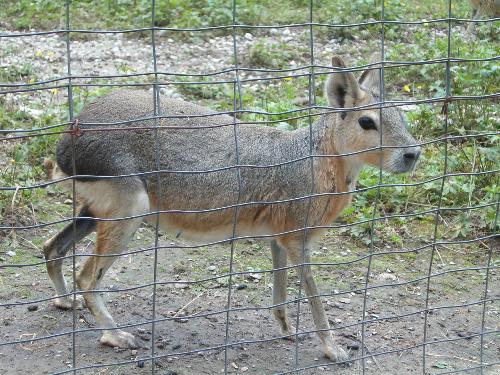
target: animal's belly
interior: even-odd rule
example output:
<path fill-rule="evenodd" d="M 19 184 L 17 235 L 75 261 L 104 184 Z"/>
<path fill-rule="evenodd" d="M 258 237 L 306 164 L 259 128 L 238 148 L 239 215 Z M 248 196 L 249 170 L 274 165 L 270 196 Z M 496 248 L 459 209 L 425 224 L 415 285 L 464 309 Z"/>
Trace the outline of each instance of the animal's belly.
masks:
<path fill-rule="evenodd" d="M 178 213 L 172 214 L 160 214 L 160 227 L 163 232 L 167 233 L 176 239 L 183 240 L 199 244 L 204 244 L 227 241 L 240 238 L 251 238 L 275 234 L 269 225 L 263 224 L 252 223 L 245 219 L 238 219 L 235 227 L 232 220 L 234 215 L 224 215 L 223 219 L 219 215 L 207 213 Z M 147 221 L 154 226 L 156 222 L 156 215 L 150 215 Z"/>

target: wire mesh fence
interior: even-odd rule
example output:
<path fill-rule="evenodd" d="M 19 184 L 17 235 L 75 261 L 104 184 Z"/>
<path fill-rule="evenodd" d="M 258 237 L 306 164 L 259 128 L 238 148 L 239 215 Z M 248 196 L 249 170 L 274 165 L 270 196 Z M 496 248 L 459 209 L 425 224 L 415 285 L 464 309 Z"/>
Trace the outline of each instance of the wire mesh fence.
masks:
<path fill-rule="evenodd" d="M 326 7 L 311 0 L 304 2 L 299 22 L 262 25 L 240 22 L 239 16 L 252 4 L 235 0 L 214 5 L 227 22 L 198 27 L 167 27 L 160 25 L 166 3 L 153 0 L 134 4 L 150 4 L 141 14 L 148 26 L 105 29 L 81 28 L 74 10 L 88 4 L 64 1 L 64 25 L 44 31 L 1 32 L 5 60 L 37 38 L 59 50 L 57 57 L 47 56 L 43 64 L 63 66 L 55 73 L 31 79 L 21 60 L 14 76 L 7 75 L 14 63 L 2 67 L 2 144 L 7 156 L 2 163 L 2 256 L 0 264 L 1 320 L 0 357 L 4 373 L 279 373 L 419 373 L 428 374 L 469 373 L 492 374 L 498 372 L 498 217 L 500 197 L 498 189 L 498 46 L 495 42 L 498 18 L 475 20 L 484 34 L 470 35 L 463 31 L 471 19 L 454 15 L 455 2 L 447 1 L 440 17 L 405 19 L 398 2 L 353 2 L 360 7 L 369 3 L 372 18 L 354 22 L 327 22 L 317 15 Z M 320 189 L 321 165 L 378 152 L 383 153 L 419 146 L 423 156 L 413 176 L 395 177 L 378 170 L 345 179 L 353 187 Z M 351 118 L 352 113 L 375 113 L 381 121 L 375 129 L 379 144 L 354 150 L 317 149 L 313 146 L 322 120 Z M 149 143 L 126 151 L 133 154 L 148 152 L 154 156 L 149 167 L 100 174 L 101 166 L 83 172 L 82 159 L 93 157 L 81 145 L 85 136 L 102 145 L 97 160 L 106 163 L 107 153 L 120 163 L 128 134 L 148 134 Z M 373 101 L 353 105 L 325 103 L 321 87 L 327 78 L 371 72 L 378 78 Z M 104 121 L 79 115 L 89 103 L 115 88 L 142 89 L 151 100 L 138 117 L 110 113 Z M 433 129 L 409 129 L 420 134 L 414 144 L 388 144 L 382 123 L 391 109 L 403 109 L 410 121 Z M 70 170 L 50 181 L 43 178 L 38 153 L 52 153 L 58 138 L 66 138 Z M 139 68 L 129 67 L 125 58 L 103 74 L 100 64 L 114 56 L 105 54 L 84 66 L 81 54 L 99 53 L 105 46 L 131 53 L 137 45 Z M 199 151 L 187 147 L 180 167 L 164 162 L 173 151 L 163 143 L 165 133 L 202 138 Z M 135 194 L 106 193 L 98 187 L 138 180 L 148 185 L 150 210 L 136 210 Z M 124 228 L 144 220 L 150 224 L 131 231 L 132 239 L 128 249 L 98 249 L 106 228 Z M 426 50 L 411 53 L 398 38 L 411 30 L 429 34 L 429 44 L 439 44 L 441 54 L 431 56 Z M 165 113 L 168 95 L 187 98 L 214 107 L 217 111 Z M 54 298 L 45 271 L 65 261 L 71 284 Z M 339 221 L 324 223 L 316 214 L 353 196 L 354 202 Z M 75 194 L 87 182 L 97 203 L 114 207 L 114 215 L 101 215 Z M 98 296 L 104 294 L 118 325 L 105 325 L 110 336 L 124 341 L 101 340 L 115 349 L 95 343 L 108 319 Z M 267 209 L 280 230 L 247 229 L 245 216 L 252 212 L 254 222 L 267 215 Z M 165 217 L 190 217 L 197 220 L 172 234 L 162 234 Z M 284 137 L 301 133 L 300 139 L 286 138 L 303 153 L 273 148 L 265 136 Z M 94 263 L 95 286 L 77 288 L 78 271 Z M 348 55 L 353 51 L 363 59 L 349 67 L 329 65 L 332 55 Z M 350 358 L 322 358 L 321 348 L 331 355 L 330 331 Z M 249 148 L 246 128 L 256 125 L 272 127 L 276 133 L 263 132 Z M 280 207 L 300 207 L 300 225 L 289 225 L 290 216 L 279 217 Z M 172 68 L 187 45 L 196 45 L 184 71 Z M 25 100 L 43 98 L 43 116 L 21 106 Z M 182 192 L 173 193 L 165 178 L 183 182 Z M 217 186 L 198 186 L 206 176 L 231 176 L 214 180 Z M 55 235 L 52 247 L 58 253 L 43 252 L 43 241 Z M 83 296 L 90 310 L 70 308 Z M 115 258 L 120 259 L 106 274 L 104 287 L 97 283 Z M 323 321 L 316 297 L 322 298 L 328 322 Z M 190 229 L 200 236 L 195 243 L 182 231 Z M 282 171 L 283 180 L 271 180 L 272 171 Z M 295 193 L 289 189 L 295 178 L 302 182 Z M 57 186 L 69 185 L 70 199 L 62 193 Z M 361 38 L 372 39 L 372 44 L 357 48 Z M 36 165 L 37 170 L 26 172 L 21 163 Z M 13 120 L 6 115 L 13 106 L 18 112 Z M 311 279 L 311 268 L 319 282 L 319 292 Z M 78 47 L 101 39 L 84 52 Z M 65 109 L 66 114 L 49 111 L 51 106 Z M 296 271 L 287 285 L 286 271 Z M 82 239 L 97 227 L 98 235 Z M 341 41 L 331 47 L 324 39 Z M 292 178 L 299 165 L 303 174 Z M 20 129 L 17 122 L 27 122 L 29 126 Z M 266 102 L 269 92 L 278 98 Z M 261 157 L 249 160 L 249 151 Z M 222 236 L 209 236 L 225 228 Z M 393 95 L 397 86 L 404 96 Z M 15 49 L 8 43 L 20 39 Z M 63 313 L 53 303 L 70 310 Z M 162 208 L 160 201 L 174 202 Z M 283 331 L 272 317 L 273 310 Z M 121 330 L 135 333 L 133 339 Z"/>

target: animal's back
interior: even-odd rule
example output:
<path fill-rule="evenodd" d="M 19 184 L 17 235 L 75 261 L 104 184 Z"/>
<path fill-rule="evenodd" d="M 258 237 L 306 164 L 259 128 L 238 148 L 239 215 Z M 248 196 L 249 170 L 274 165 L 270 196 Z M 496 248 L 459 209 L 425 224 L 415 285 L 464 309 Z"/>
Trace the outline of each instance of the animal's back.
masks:
<path fill-rule="evenodd" d="M 134 90 L 117 90 L 87 105 L 78 118 L 81 136 L 64 135 L 57 148 L 57 162 L 62 171 L 68 175 L 73 175 L 73 151 L 75 156 L 75 170 L 77 175 L 105 176 L 128 175 L 138 173 L 150 193 L 154 194 L 157 190 L 157 174 L 152 172 L 159 167 L 162 172 L 160 176 L 162 193 L 176 197 L 177 207 L 162 207 L 168 209 L 206 208 L 234 204 L 241 184 L 241 201 L 261 200 L 264 196 L 271 200 L 304 195 L 309 191 L 307 181 L 309 173 L 301 174 L 309 162 L 304 160 L 283 166 L 279 164 L 306 156 L 308 151 L 308 131 L 284 132 L 267 126 L 239 123 L 233 117 L 221 114 L 195 104 L 176 99 L 161 97 L 159 116 L 166 116 L 156 122 L 160 127 L 156 131 L 154 119 L 147 119 L 154 115 L 153 92 Z M 256 166 L 241 168 L 239 179 L 237 164 Z M 236 152 L 235 123 L 238 142 L 238 152 Z M 257 168 L 274 164 L 279 166 L 272 168 Z M 284 188 L 291 191 L 283 192 L 283 180 L 288 181 Z"/>
<path fill-rule="evenodd" d="M 109 176 L 150 171 L 156 169 L 155 154 L 155 124 L 167 126 L 158 131 L 159 135 L 161 153 L 173 153 L 186 147 L 186 139 L 180 131 L 169 127 L 183 128 L 205 126 L 207 116 L 211 117 L 211 122 L 219 124 L 234 122 L 231 117 L 217 114 L 210 110 L 194 104 L 170 98 L 162 98 L 160 116 L 178 116 L 178 118 L 161 119 L 156 122 L 152 118 L 154 114 L 153 93 L 136 90 L 117 90 L 87 105 L 78 117 L 79 137 L 65 135 L 58 144 L 57 153 L 57 162 L 63 172 L 69 175 Z M 73 152 L 75 156 L 75 170 L 73 170 Z M 218 131 L 219 137 L 228 131 Z M 181 116 L 196 116 L 189 118 Z"/>

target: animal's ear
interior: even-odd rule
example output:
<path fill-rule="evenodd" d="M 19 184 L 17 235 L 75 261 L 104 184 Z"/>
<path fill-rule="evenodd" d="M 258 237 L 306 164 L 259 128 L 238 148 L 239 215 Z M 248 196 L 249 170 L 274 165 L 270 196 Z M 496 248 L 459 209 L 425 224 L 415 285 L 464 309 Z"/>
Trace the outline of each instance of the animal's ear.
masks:
<path fill-rule="evenodd" d="M 349 108 L 354 106 L 354 102 L 362 95 L 358 82 L 352 72 L 346 72 L 340 71 L 330 75 L 325 84 L 325 90 L 329 105 L 336 108 Z M 332 66 L 345 69 L 346 66 L 343 60 L 337 56 L 332 57 Z"/>
<path fill-rule="evenodd" d="M 359 80 L 359 85 L 368 90 L 375 93 L 380 93 L 380 79 L 381 69 L 376 67 L 372 67 L 372 68 L 365 70 L 362 74 Z M 377 53 L 372 55 L 371 60 L 370 58 L 372 64 L 380 64 L 381 59 L 380 54 Z"/>

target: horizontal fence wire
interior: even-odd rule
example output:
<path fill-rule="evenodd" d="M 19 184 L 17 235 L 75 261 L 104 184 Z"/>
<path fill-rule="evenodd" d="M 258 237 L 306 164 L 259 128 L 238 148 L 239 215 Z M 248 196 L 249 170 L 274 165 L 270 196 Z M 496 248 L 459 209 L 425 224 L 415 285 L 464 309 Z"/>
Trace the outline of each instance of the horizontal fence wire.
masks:
<path fill-rule="evenodd" d="M 293 358 L 287 363 L 268 363 L 276 374 L 314 374 L 327 368 L 338 373 L 352 374 L 351 367 L 357 366 L 357 373 L 397 373 L 401 368 L 381 368 L 378 360 L 419 350 L 412 373 L 421 370 L 422 374 L 489 373 L 499 368 L 500 362 L 485 355 L 487 337 L 497 337 L 500 332 L 487 323 L 490 306 L 498 306 L 497 279 L 499 193 L 494 202 L 456 206 L 444 200 L 444 192 L 454 177 L 498 176 L 500 168 L 456 172 L 450 165 L 450 147 L 455 144 L 497 139 L 500 131 L 474 131 L 458 135 L 450 133 L 452 104 L 473 101 L 497 105 L 500 96 L 498 92 L 478 95 L 455 94 L 452 90 L 452 66 L 500 61 L 500 57 L 453 57 L 452 32 L 455 25 L 496 23 L 500 18 L 474 19 L 453 17 L 451 0 L 447 1 L 447 17 L 426 20 L 386 20 L 387 1 L 380 1 L 380 19 L 346 24 L 314 22 L 315 2 L 307 1 L 307 22 L 270 25 L 241 24 L 237 22 L 241 2 L 231 0 L 231 24 L 202 27 L 156 27 L 158 3 L 151 0 L 151 27 L 119 29 L 81 29 L 72 27 L 71 0 L 65 0 L 64 28 L 42 31 L 0 32 L 0 41 L 41 36 L 62 37 L 65 43 L 66 72 L 57 77 L 26 82 L 0 82 L 0 98 L 63 89 L 67 91 L 67 119 L 48 126 L 33 126 L 27 129 L 0 129 L 0 143 L 21 142 L 56 135 L 68 135 L 71 143 L 71 175 L 16 185 L 1 182 L 0 192 L 12 194 L 12 206 L 17 195 L 65 182 L 71 186 L 71 214 L 55 220 L 19 225 L 1 222 L 0 231 L 14 233 L 22 231 L 48 229 L 64 224 L 71 230 L 73 239 L 69 252 L 46 260 L 27 262 L 0 261 L 0 270 L 21 271 L 43 266 L 52 267 L 70 258 L 72 283 L 70 290 L 57 296 L 0 301 L 0 309 L 6 310 L 68 298 L 75 304 L 78 297 L 87 297 L 103 293 L 117 299 L 123 292 L 144 299 L 142 292 L 151 291 L 142 316 L 104 328 L 115 335 L 124 329 L 151 329 L 148 348 L 132 358 L 102 354 L 106 358 L 86 365 L 81 359 L 81 341 L 103 328 L 88 322 L 76 309 L 71 309 L 71 325 L 66 324 L 58 332 L 13 339 L 7 335 L 0 342 L 0 359 L 5 349 L 70 337 L 71 360 L 67 367 L 56 368 L 52 374 L 107 372 L 128 373 L 165 373 L 159 364 L 163 360 L 180 358 L 186 366 L 194 355 L 220 354 L 218 372 L 226 374 L 241 371 L 235 363 L 236 352 L 245 346 L 263 346 L 267 352 L 284 350 L 277 340 L 295 339 L 288 349 Z M 177 209 L 153 208 L 144 213 L 106 217 L 80 215 L 77 182 L 118 182 L 133 178 L 154 179 L 157 202 L 171 194 L 161 181 L 166 176 L 202 176 L 218 173 L 233 173 L 236 181 L 234 203 L 221 205 L 216 202 L 211 208 Z M 442 133 L 409 146 L 385 145 L 382 126 L 379 132 L 379 145 L 350 152 L 316 154 L 313 147 L 314 121 L 321 116 L 344 116 L 355 111 L 376 111 L 382 121 L 388 108 L 418 107 L 424 105 L 441 106 Z M 356 186 L 347 191 L 317 192 L 315 165 L 324 160 L 335 162 L 348 157 L 415 147 L 443 147 L 441 170 L 417 181 L 389 182 L 379 167 L 375 183 L 369 186 Z M 75 145 L 84 133 L 113 134 L 139 131 L 153 134 L 154 169 L 127 174 L 103 175 L 78 174 L 76 166 L 79 156 Z M 92 75 L 72 73 L 72 37 L 78 35 L 114 35 L 146 33 L 151 42 L 150 69 L 132 73 Z M 201 72 L 181 72 L 164 70 L 158 66 L 158 32 L 206 34 L 213 31 L 226 33 L 231 36 L 232 66 Z M 171 131 L 214 130 L 223 128 L 231 129 L 232 144 L 225 145 L 234 153 L 234 162 L 224 166 L 198 170 L 166 169 L 161 166 L 163 153 L 160 134 Z M 301 29 L 306 31 L 309 61 L 295 68 L 263 68 L 242 66 L 238 47 L 240 32 L 267 31 L 272 29 Z M 242 160 L 242 127 L 249 125 L 271 126 L 295 120 L 307 121 L 308 154 L 276 163 L 249 164 Z M 78 120 L 75 104 L 75 88 L 106 88 L 152 89 L 152 113 L 129 120 L 90 123 Z M 315 30 L 357 29 L 368 26 L 378 27 L 378 61 L 339 68 L 320 64 L 316 58 Z M 86 254 L 77 250 L 78 222 L 85 221 L 101 227 L 116 222 L 124 226 L 135 220 L 150 220 L 154 237 L 147 246 L 108 254 Z M 152 280 L 110 288 L 97 285 L 87 290 L 77 289 L 77 261 L 104 262 L 140 254 L 150 257 Z M 446 57 L 399 61 L 386 59 L 386 28 L 392 26 L 425 26 L 438 25 L 446 30 Z M 359 73 L 373 70 L 380 77 L 379 94 L 372 103 L 343 108 L 316 103 L 316 80 L 343 73 Z M 243 173 L 285 168 L 305 162 L 309 171 L 310 186 L 304 181 L 306 193 L 280 199 L 244 201 Z M 169 215 L 223 214 L 231 211 L 231 234 L 223 240 L 201 240 L 196 244 L 173 242 L 166 244 L 160 233 L 162 217 Z M 215 275 L 191 280 L 168 280 L 159 266 L 162 250 L 184 255 L 192 249 L 229 243 L 225 270 Z M 229 109 L 202 115 L 163 115 L 161 87 L 191 86 L 230 86 Z M 398 68 L 441 65 L 445 74 L 444 94 L 411 100 L 391 99 L 386 93 L 386 73 Z M 369 225 L 366 253 L 347 260 L 315 261 L 309 259 L 309 234 L 319 230 L 344 230 Z M 245 83 L 267 84 L 291 80 L 307 79 L 307 104 L 304 108 L 271 111 L 244 108 Z M 300 238 L 299 261 L 270 268 L 240 271 L 236 241 L 259 240 L 276 241 L 289 235 Z M 218 325 L 220 342 L 191 349 L 178 348 L 169 353 L 159 351 L 157 345 L 162 323 L 205 319 L 222 317 L 224 323 Z M 237 281 L 250 275 L 275 278 L 282 271 L 297 271 L 294 295 L 277 302 L 243 306 L 236 302 Z M 199 296 L 214 289 L 211 283 L 220 283 L 226 292 L 222 308 L 179 315 L 165 316 L 159 312 L 165 287 L 188 286 L 202 289 Z M 298 203 L 304 208 L 303 223 L 299 228 L 268 233 L 242 234 L 238 232 L 242 212 L 253 207 L 283 207 Z M 315 203 L 322 198 L 341 199 L 362 194 L 374 195 L 368 218 L 323 225 L 311 219 Z M 418 220 L 433 220 L 432 237 L 405 248 L 381 249 L 375 239 L 377 229 L 394 219 Z M 289 331 L 262 338 L 236 336 L 239 314 L 274 311 L 288 307 L 295 315 L 289 320 L 296 326 Z M 358 332 L 359 350 L 332 363 L 306 359 L 303 342 L 312 334 L 342 336 L 342 332 Z M 310 327 L 305 321 L 308 302 L 361 295 L 362 303 L 356 316 L 329 327 Z M 440 238 L 439 227 L 446 214 L 479 211 L 487 208 L 495 210 L 491 231 L 463 239 Z M 439 184 L 438 202 L 410 212 L 382 212 L 382 191 L 393 188 L 421 188 L 432 183 Z M 367 345 L 369 327 L 378 323 L 400 321 L 409 319 L 422 328 L 422 335 L 393 349 L 382 345 L 375 350 Z M 477 282 L 482 294 L 456 303 L 431 298 L 435 284 L 449 276 L 457 278 L 467 272 L 477 272 L 484 278 Z M 374 282 L 373 272 L 376 262 L 395 255 L 424 256 L 426 270 L 412 274 L 411 279 Z M 323 268 L 336 272 L 356 265 L 365 267 L 360 280 L 346 289 L 311 293 L 309 270 Z M 467 327 L 467 333 L 432 338 L 430 323 L 442 311 L 470 311 L 474 308 L 480 311 L 480 327 Z M 370 302 L 375 292 L 402 288 L 421 288 L 419 306 L 404 306 L 394 299 L 399 311 L 377 315 L 370 312 Z M 467 367 L 451 368 L 430 365 L 440 344 L 472 345 L 478 341 L 478 355 Z M 446 246 L 465 246 L 470 244 L 487 245 L 486 264 L 459 265 L 443 263 L 439 249 Z M 199 119 L 208 121 L 206 125 L 186 126 L 169 125 L 169 120 Z M 245 115 L 268 116 L 267 120 L 242 120 Z M 210 368 L 196 369 L 188 367 L 192 373 L 209 373 Z M 208 122 L 215 116 L 228 116 L 216 124 Z M 127 82 L 114 82 L 121 79 L 147 81 Z M 286 116 L 273 121 L 272 116 Z"/>

